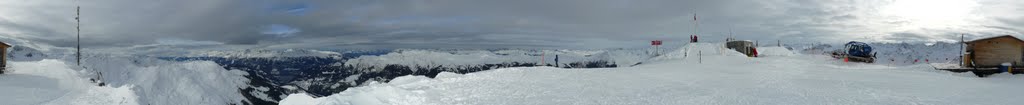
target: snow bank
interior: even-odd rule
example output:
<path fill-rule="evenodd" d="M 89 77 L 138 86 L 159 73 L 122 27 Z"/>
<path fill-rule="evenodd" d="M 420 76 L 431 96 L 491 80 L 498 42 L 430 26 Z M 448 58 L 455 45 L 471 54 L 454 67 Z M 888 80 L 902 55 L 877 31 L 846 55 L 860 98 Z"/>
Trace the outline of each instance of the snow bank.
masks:
<path fill-rule="evenodd" d="M 429 100 L 428 95 L 423 94 L 424 90 L 422 89 L 429 89 L 429 87 L 422 87 L 425 85 L 415 85 L 428 82 L 432 79 L 422 76 L 404 76 L 394 79 L 388 83 L 382 83 L 374 82 L 362 87 L 351 88 L 343 92 L 323 98 L 317 98 L 315 99 L 305 94 L 293 94 L 281 101 L 281 105 L 423 105 L 426 103 L 435 103 L 437 102 L 427 102 L 435 100 Z"/>
<path fill-rule="evenodd" d="M 300 94 L 293 94 L 289 95 L 278 104 L 281 105 L 312 105 L 317 104 L 313 102 L 318 102 L 313 97 L 307 94 L 303 93 L 298 93 Z"/>
<path fill-rule="evenodd" d="M 739 57 L 747 57 L 743 54 L 734 50 L 729 49 L 725 47 L 725 44 L 721 43 L 689 43 L 676 50 L 670 52 L 650 59 L 644 62 L 646 63 L 659 62 L 663 62 L 669 60 L 689 59 L 695 62 L 701 59 L 700 57 L 722 56 Z"/>
<path fill-rule="evenodd" d="M 134 71 L 128 71 L 129 78 L 120 78 L 126 79 L 128 83 L 136 86 L 134 89 L 141 97 L 145 104 L 164 105 L 222 105 L 242 102 L 245 98 L 240 93 L 239 89 L 249 86 L 245 83 L 249 80 L 244 78 L 245 72 L 237 70 L 226 70 L 215 63 L 210 61 L 194 61 L 190 62 L 172 63 L 164 65 L 148 67 L 142 67 Z"/>
<path fill-rule="evenodd" d="M 80 104 L 112 105 L 125 104 L 170 105 L 213 105 L 238 104 L 244 101 L 244 97 L 240 94 L 239 89 L 247 87 L 247 79 L 243 77 L 247 73 L 237 70 L 226 70 L 213 62 L 207 61 L 178 62 L 156 61 L 146 61 L 146 59 L 120 59 L 89 59 L 84 69 L 76 70 L 59 60 L 48 59 L 32 62 L 12 62 L 8 65 L 12 66 L 9 73 L 0 75 L 0 89 L 4 95 L 0 95 L 0 102 L 22 103 L 29 104 L 53 104 L 57 105 Z M 88 79 L 98 77 L 105 82 L 107 86 L 99 86 Z M 14 99 L 9 101 L 3 99 Z"/>
<path fill-rule="evenodd" d="M 76 70 L 59 60 L 45 59 L 45 60 L 22 62 L 9 62 L 10 72 L 0 75 L 0 102 L 12 105 L 31 105 L 35 104 L 48 105 L 138 105 L 136 94 L 130 89 L 135 87 L 131 85 L 114 87 L 106 86 L 99 86 L 88 81 L 85 76 L 80 74 L 82 71 Z"/>
<path fill-rule="evenodd" d="M 953 73 L 935 70 L 927 66 L 914 66 L 894 67 L 856 63 L 836 62 L 824 56 L 786 56 L 762 58 L 751 58 L 711 54 L 701 63 L 689 62 L 690 59 L 673 59 L 625 68 L 587 69 L 564 69 L 544 67 L 510 68 L 471 73 L 463 75 L 439 73 L 439 78 L 431 79 L 419 76 L 407 76 L 398 78 L 390 83 L 374 83 L 350 89 L 335 95 L 311 99 L 301 95 L 283 100 L 283 102 L 307 101 L 299 104 L 328 105 L 434 105 L 464 104 L 475 105 L 589 104 L 638 104 L 651 105 L 714 104 L 926 104 L 990 104 L 1003 105 L 1024 103 L 1024 100 L 1011 99 L 1024 93 L 1024 91 L 1015 91 L 1024 86 L 1024 76 L 1002 74 L 987 78 L 956 76 L 963 73 Z"/>

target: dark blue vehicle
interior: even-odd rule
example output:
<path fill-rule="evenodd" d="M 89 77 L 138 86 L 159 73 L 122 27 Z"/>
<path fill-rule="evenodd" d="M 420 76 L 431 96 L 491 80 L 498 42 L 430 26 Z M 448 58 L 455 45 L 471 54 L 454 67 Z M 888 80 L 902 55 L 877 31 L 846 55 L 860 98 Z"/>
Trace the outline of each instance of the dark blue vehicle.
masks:
<path fill-rule="evenodd" d="M 859 62 L 873 63 L 876 53 L 872 51 L 872 47 L 870 46 L 866 43 L 854 41 L 853 41 L 846 43 L 843 50 L 833 52 L 833 57 L 846 60 L 848 61 Z M 846 51 L 841 51 L 844 50 Z"/>
<path fill-rule="evenodd" d="M 868 57 L 872 56 L 872 48 L 868 44 L 861 42 L 851 41 L 845 45 L 845 47 L 847 50 L 847 54 L 851 56 Z"/>

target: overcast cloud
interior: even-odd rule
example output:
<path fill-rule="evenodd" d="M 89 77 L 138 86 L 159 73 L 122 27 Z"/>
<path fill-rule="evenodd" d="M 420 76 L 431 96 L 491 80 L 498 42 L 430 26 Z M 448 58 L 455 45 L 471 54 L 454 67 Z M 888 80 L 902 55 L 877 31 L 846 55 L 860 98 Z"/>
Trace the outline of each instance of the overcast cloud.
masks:
<path fill-rule="evenodd" d="M 0 37 L 24 39 L 61 46 L 74 46 L 74 12 L 76 3 L 82 6 L 82 40 L 85 47 L 123 47 L 167 43 L 170 39 L 175 43 L 214 43 L 202 45 L 223 46 L 227 45 L 258 46 L 265 48 L 612 48 L 645 46 L 649 40 L 666 40 L 666 44 L 679 43 L 695 33 L 693 18 L 695 13 L 699 21 L 699 34 L 704 41 L 720 41 L 731 34 L 737 38 L 772 42 L 779 40 L 790 43 L 833 42 L 838 43 L 853 40 L 873 42 L 921 42 L 954 41 L 959 39 L 959 33 L 967 33 L 968 39 L 1007 34 L 1021 37 L 1024 28 L 1024 2 L 1017 0 L 78 0 L 0 0 Z"/>

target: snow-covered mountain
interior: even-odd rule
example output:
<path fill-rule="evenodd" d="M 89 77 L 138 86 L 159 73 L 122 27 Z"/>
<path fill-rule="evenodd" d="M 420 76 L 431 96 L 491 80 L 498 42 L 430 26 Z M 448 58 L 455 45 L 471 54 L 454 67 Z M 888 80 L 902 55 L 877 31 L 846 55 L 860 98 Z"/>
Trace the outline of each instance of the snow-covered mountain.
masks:
<path fill-rule="evenodd" d="M 48 58 L 47 55 L 40 51 L 35 49 L 23 46 L 13 46 L 8 52 L 7 59 L 11 61 L 37 61 L 42 60 L 46 58 Z"/>

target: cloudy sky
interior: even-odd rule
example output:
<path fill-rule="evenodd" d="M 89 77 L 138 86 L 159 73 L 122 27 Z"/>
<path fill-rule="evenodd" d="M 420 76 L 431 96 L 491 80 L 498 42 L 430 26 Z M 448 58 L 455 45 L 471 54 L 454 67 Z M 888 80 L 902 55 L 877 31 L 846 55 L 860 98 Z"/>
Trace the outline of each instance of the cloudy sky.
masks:
<path fill-rule="evenodd" d="M 85 47 L 123 47 L 160 44 L 197 44 L 217 46 L 259 46 L 263 48 L 614 48 L 647 46 L 649 40 L 666 40 L 667 44 L 679 43 L 696 33 L 705 41 L 720 41 L 730 35 L 742 39 L 773 42 L 779 40 L 788 43 L 843 42 L 853 40 L 872 42 L 952 42 L 958 40 L 961 33 L 967 34 L 968 39 L 999 35 L 1015 35 L 1020 37 L 1024 31 L 1024 1 L 1018 0 L 0 0 L 0 37 L 21 39 L 61 46 L 73 46 L 75 37 L 75 5 L 82 5 L 82 42 Z M 695 29 L 694 14 L 698 21 Z"/>

